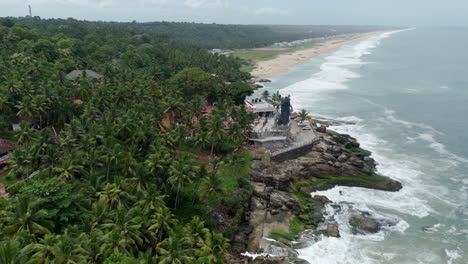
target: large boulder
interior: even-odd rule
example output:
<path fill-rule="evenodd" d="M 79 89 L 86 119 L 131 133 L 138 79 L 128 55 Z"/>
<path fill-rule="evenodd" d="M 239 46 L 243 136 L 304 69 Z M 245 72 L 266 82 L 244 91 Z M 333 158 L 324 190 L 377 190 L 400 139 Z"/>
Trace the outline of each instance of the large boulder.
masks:
<path fill-rule="evenodd" d="M 349 224 L 352 226 L 352 230 L 353 234 L 363 234 L 363 235 L 371 233 L 377 233 L 380 229 L 380 225 L 379 223 L 376 219 L 372 218 L 370 214 L 366 212 L 354 212 L 351 216 L 349 220 Z"/>

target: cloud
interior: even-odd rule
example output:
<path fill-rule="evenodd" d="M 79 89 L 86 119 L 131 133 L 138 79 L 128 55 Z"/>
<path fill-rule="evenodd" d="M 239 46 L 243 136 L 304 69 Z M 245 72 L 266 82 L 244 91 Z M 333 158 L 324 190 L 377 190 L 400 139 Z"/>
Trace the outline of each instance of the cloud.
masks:
<path fill-rule="evenodd" d="M 184 3 L 184 5 L 189 7 L 192 8 L 226 8 L 229 6 L 229 2 L 226 0 L 185 0 Z"/>
<path fill-rule="evenodd" d="M 68 5 L 69 4 L 82 7 L 95 8 L 103 8 L 111 6 L 117 1 L 113 0 L 56 0 L 57 3 Z M 36 2 L 39 0 L 32 0 L 30 2 Z"/>
<path fill-rule="evenodd" d="M 255 10 L 254 13 L 256 15 L 288 15 L 289 13 L 289 11 L 287 10 L 283 10 L 275 8 L 267 7 L 263 7 L 265 8 L 260 8 Z"/>

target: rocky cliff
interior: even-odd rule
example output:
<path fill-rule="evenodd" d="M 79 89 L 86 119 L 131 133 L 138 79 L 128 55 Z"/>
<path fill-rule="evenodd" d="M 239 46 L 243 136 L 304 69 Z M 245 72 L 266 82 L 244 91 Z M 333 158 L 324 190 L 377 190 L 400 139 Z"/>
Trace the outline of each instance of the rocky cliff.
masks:
<path fill-rule="evenodd" d="M 326 197 L 311 197 L 310 193 L 315 191 L 328 189 L 338 185 L 363 187 L 387 191 L 399 191 L 402 187 L 400 183 L 389 178 L 377 174 L 375 170 L 376 162 L 370 157 L 371 153 L 361 148 L 358 142 L 354 138 L 329 131 L 321 130 L 319 142 L 310 148 L 310 152 L 303 157 L 279 163 L 270 162 L 258 154 L 252 164 L 253 171 L 250 176 L 254 189 L 245 216 L 245 221 L 233 243 L 234 250 L 238 253 L 246 252 L 257 253 L 264 253 L 252 263 L 307 263 L 298 259 L 295 249 L 307 246 L 318 234 L 339 237 L 339 227 L 332 221 L 326 221 L 323 215 L 324 206 L 330 202 Z M 356 212 L 351 224 L 355 227 L 356 232 L 373 232 L 378 230 L 380 223 L 362 212 Z M 233 263 L 248 263 L 247 259 L 243 259 Z M 278 256 L 273 258 L 267 255 Z"/>

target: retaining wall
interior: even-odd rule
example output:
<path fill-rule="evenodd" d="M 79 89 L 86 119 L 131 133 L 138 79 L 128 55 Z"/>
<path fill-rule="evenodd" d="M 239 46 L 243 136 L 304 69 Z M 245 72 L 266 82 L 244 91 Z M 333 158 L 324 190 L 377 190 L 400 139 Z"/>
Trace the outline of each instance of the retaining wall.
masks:
<path fill-rule="evenodd" d="M 284 161 L 298 158 L 302 156 L 304 156 L 308 153 L 312 151 L 312 146 L 316 144 L 319 140 L 318 137 L 317 139 L 302 145 L 293 147 L 276 152 L 271 154 L 270 160 L 276 162 L 284 162 Z"/>

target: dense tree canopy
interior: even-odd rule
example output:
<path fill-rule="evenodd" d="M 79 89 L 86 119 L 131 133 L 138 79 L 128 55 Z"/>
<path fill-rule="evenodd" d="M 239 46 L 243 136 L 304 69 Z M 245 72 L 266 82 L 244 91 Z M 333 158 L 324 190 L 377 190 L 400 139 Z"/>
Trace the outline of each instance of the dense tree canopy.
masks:
<path fill-rule="evenodd" d="M 242 82 L 249 75 L 239 72 L 240 62 L 236 59 L 211 55 L 207 51 L 152 34 L 140 36 L 129 25 L 90 23 L 67 20 L 38 21 L 34 26 L 29 20 L 16 22 L 0 18 L 0 85 L 1 131 L 11 130 L 11 124 L 22 121 L 15 137 L 20 146 L 11 155 L 8 176 L 18 182 L 6 187 L 11 198 L 0 200 L 0 261 L 7 263 L 223 263 L 233 231 L 217 227 L 210 213 L 230 205 L 234 209 L 225 210 L 229 217 L 240 220 L 239 186 L 245 185 L 244 173 L 231 174 L 232 164 L 223 160 L 237 160 L 234 166 L 246 169 L 250 159 L 248 155 L 239 153 L 252 119 L 242 106 L 246 96 L 252 93 L 252 88 Z M 105 77 L 100 79 L 83 76 L 68 81 L 64 75 L 75 69 L 96 71 Z M 210 160 L 217 160 L 215 167 Z"/>

